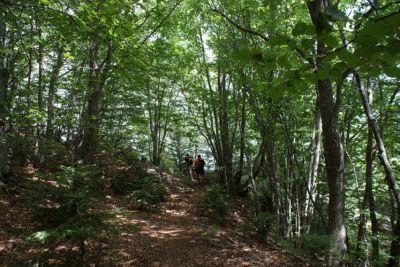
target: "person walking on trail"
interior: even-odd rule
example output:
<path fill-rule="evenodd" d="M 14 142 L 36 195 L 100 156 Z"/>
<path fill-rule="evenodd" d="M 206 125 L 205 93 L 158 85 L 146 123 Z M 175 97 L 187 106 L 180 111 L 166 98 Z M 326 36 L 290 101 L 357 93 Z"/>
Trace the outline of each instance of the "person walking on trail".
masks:
<path fill-rule="evenodd" d="M 196 160 L 195 162 L 195 166 L 196 176 L 199 183 L 200 184 L 204 182 L 205 178 L 205 172 L 204 168 L 206 164 L 203 158 L 201 158 L 201 155 L 198 155 Z"/>
<path fill-rule="evenodd" d="M 186 167 L 188 171 L 189 175 L 190 181 L 194 181 L 192 167 L 193 169 L 193 158 L 188 154 L 186 154 L 185 159 L 184 157 Z"/>

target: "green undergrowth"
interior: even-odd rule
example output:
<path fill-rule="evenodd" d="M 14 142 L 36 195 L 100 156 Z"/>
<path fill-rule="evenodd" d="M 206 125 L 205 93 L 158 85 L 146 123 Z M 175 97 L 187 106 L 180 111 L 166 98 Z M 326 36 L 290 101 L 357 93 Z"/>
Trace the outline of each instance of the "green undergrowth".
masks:
<path fill-rule="evenodd" d="M 166 190 L 157 177 L 147 174 L 145 170 L 133 156 L 127 156 L 115 157 L 111 154 L 103 153 L 97 157 L 94 165 L 82 165 L 78 164 L 67 166 L 60 165 L 56 171 L 43 170 L 34 173 L 29 181 L 30 205 L 38 224 L 33 232 L 25 236 L 26 241 L 43 244 L 61 243 L 68 243 L 79 247 L 79 251 L 75 253 L 78 258 L 77 262 L 83 263 L 86 254 L 85 241 L 111 237 L 122 232 L 133 232 L 138 230 L 139 226 L 135 224 L 127 224 L 117 219 L 121 216 L 129 217 L 131 212 L 124 208 L 106 209 L 106 196 L 122 196 L 122 200 L 126 200 L 126 206 L 148 211 L 155 211 L 160 203 L 165 200 Z"/>
<path fill-rule="evenodd" d="M 305 234 L 300 237 L 294 237 L 287 239 L 282 239 L 278 241 L 278 244 L 284 249 L 295 255 L 305 258 L 312 261 L 318 261 L 323 259 L 325 255 L 327 255 L 330 245 L 330 239 L 328 235 L 318 234 Z"/>
<path fill-rule="evenodd" d="M 121 210 L 117 210 L 105 211 L 101 205 L 105 195 L 105 179 L 98 179 L 98 169 L 92 166 L 61 166 L 60 171 L 50 174 L 38 174 L 36 183 L 33 183 L 30 197 L 31 203 L 35 216 L 42 224 L 42 229 L 28 236 L 27 240 L 35 242 L 45 243 L 56 239 L 66 241 L 82 241 L 100 235 L 101 233 L 110 234 L 115 234 L 124 229 L 123 225 L 114 220 L 116 214 L 124 212 Z"/>
<path fill-rule="evenodd" d="M 212 222 L 218 225 L 224 225 L 226 222 L 225 217 L 228 211 L 228 200 L 226 192 L 216 183 L 211 183 L 208 187 L 205 193 L 198 206 L 198 208 L 200 215 L 208 217 Z"/>
<path fill-rule="evenodd" d="M 126 200 L 133 205 L 134 208 L 144 211 L 157 211 L 159 207 L 160 203 L 165 202 L 167 192 L 163 185 L 160 182 L 158 178 L 148 175 L 138 178 L 134 184 L 132 192 L 126 196 Z"/>

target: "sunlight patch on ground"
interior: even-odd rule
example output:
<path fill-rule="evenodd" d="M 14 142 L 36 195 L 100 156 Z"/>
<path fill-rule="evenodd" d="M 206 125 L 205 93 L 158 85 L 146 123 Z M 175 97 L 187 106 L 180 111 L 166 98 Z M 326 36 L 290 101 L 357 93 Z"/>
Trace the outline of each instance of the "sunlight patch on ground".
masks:
<path fill-rule="evenodd" d="M 67 251 L 68 249 L 68 247 L 64 245 L 59 245 L 61 246 L 57 246 L 55 249 L 55 251 L 59 252 L 62 251 Z"/>
<path fill-rule="evenodd" d="M 42 183 L 56 187 L 56 188 L 63 187 L 64 187 L 65 189 L 66 185 L 61 184 L 54 180 L 45 180 L 40 178 L 36 176 L 34 176 L 30 179 L 33 181 Z"/>
<path fill-rule="evenodd" d="M 183 210 L 181 211 L 174 210 L 170 210 L 166 209 L 165 212 L 174 216 L 179 217 L 187 216 L 188 214 L 187 212 Z"/>
<path fill-rule="evenodd" d="M 176 229 L 178 230 L 170 230 L 154 231 L 150 230 L 146 231 L 141 231 L 142 234 L 145 234 L 151 237 L 161 239 L 166 239 L 170 237 L 175 237 L 179 236 L 182 232 L 186 232 L 185 231 L 181 229 Z"/>
<path fill-rule="evenodd" d="M 11 203 L 7 200 L 0 200 L 0 203 L 6 206 L 7 206 Z"/>
<path fill-rule="evenodd" d="M 139 219 L 131 219 L 130 218 L 129 223 L 136 224 L 144 224 L 149 223 L 148 221 Z"/>

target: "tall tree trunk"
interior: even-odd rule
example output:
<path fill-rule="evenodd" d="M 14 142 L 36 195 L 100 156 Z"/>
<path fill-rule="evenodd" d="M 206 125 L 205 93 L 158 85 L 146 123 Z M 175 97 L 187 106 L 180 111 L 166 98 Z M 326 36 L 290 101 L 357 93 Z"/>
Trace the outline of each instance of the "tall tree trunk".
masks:
<path fill-rule="evenodd" d="M 4 20 L 4 15 L 3 11 L 0 11 L 0 184 L 2 179 L 8 171 L 8 154 L 7 129 L 7 116 L 8 112 L 7 105 L 8 70 L 6 64 L 6 26 Z"/>
<path fill-rule="evenodd" d="M 362 260 L 361 253 L 361 243 L 365 236 L 365 217 L 364 210 L 368 204 L 371 224 L 371 229 L 372 235 L 371 239 L 372 251 L 372 261 L 377 260 L 379 255 L 379 240 L 378 236 L 379 232 L 379 226 L 376 215 L 376 206 L 372 187 L 373 163 L 374 157 L 373 140 L 374 136 L 373 135 L 372 128 L 368 126 L 367 144 L 365 162 L 366 162 L 365 183 L 365 188 L 363 200 L 361 209 L 360 214 L 360 220 L 358 234 L 358 240 L 356 254 L 360 256 L 359 259 Z M 372 92 L 370 86 L 370 82 L 368 79 L 368 86 L 367 90 L 368 98 L 368 104 L 372 109 Z"/>
<path fill-rule="evenodd" d="M 29 53 L 28 58 L 29 56 L 28 63 L 28 77 L 26 91 L 27 89 L 26 100 L 26 112 L 25 112 L 27 116 L 30 114 L 31 102 L 31 98 L 30 100 L 31 94 L 31 84 L 32 78 L 33 60 L 33 49 L 31 46 L 29 49 Z M 34 29 L 33 25 L 33 21 L 31 21 L 30 30 L 30 42 L 33 43 L 33 29 Z"/>
<path fill-rule="evenodd" d="M 329 199 L 328 214 L 329 218 L 328 225 L 328 229 L 332 244 L 329 257 L 329 265 L 336 266 L 340 265 L 342 254 L 338 259 L 337 255 L 347 252 L 346 237 L 346 232 L 344 214 L 344 161 L 340 139 L 340 135 L 338 127 L 338 112 L 340 100 L 340 94 L 336 94 L 336 103 L 334 100 L 332 89 L 332 82 L 327 79 L 323 80 L 318 80 L 317 84 L 318 96 L 318 103 L 322 121 L 323 137 L 324 153 L 329 191 Z M 308 7 L 313 24 L 316 26 L 317 40 L 329 26 L 324 18 L 322 8 L 323 0 L 315 0 L 308 2 Z M 321 66 L 321 62 L 328 51 L 324 44 L 320 41 L 317 41 L 317 52 L 318 58 L 316 64 L 318 70 Z"/>
<path fill-rule="evenodd" d="M 44 48 L 42 44 L 42 33 L 39 25 L 37 25 L 38 29 L 39 44 L 38 51 L 38 79 L 37 98 L 37 102 L 38 110 L 39 114 L 38 119 L 36 131 L 37 136 L 36 145 L 36 152 L 35 150 L 36 158 L 36 162 L 39 166 L 43 164 L 45 159 L 42 153 L 42 145 L 43 147 L 42 140 L 43 118 L 44 113 L 43 106 L 43 68 L 44 60 L 43 56 L 44 52 Z"/>
<path fill-rule="evenodd" d="M 291 167 L 293 167 L 289 165 L 289 161 L 288 157 L 290 157 L 290 155 L 289 151 L 286 152 L 285 163 L 285 209 L 286 207 L 285 216 L 285 221 L 286 225 L 285 230 L 285 237 L 288 238 L 292 236 L 292 226 L 291 219 L 292 213 L 292 209 L 291 182 Z"/>
<path fill-rule="evenodd" d="M 99 52 L 99 48 L 98 41 L 94 38 L 91 42 L 89 49 L 89 67 L 88 98 L 88 102 L 87 109 L 83 118 L 84 122 L 84 133 L 82 143 L 80 150 L 80 157 L 84 163 L 90 163 L 92 160 L 95 152 L 97 148 L 97 141 L 99 126 L 99 117 L 98 117 L 101 94 L 101 92 L 98 87 L 97 65 L 97 61 Z"/>
<path fill-rule="evenodd" d="M 91 41 L 89 49 L 89 63 L 88 100 L 87 109 L 83 117 L 84 123 L 84 131 L 82 143 L 79 152 L 80 157 L 84 163 L 92 163 L 94 155 L 97 149 L 99 132 L 101 119 L 99 114 L 103 96 L 103 91 L 111 66 L 113 54 L 113 48 L 112 43 L 108 44 L 107 54 L 105 60 L 100 65 L 98 64 L 99 56 L 99 44 L 95 37 Z"/>
<path fill-rule="evenodd" d="M 58 49 L 57 56 L 50 79 L 49 84 L 48 94 L 47 113 L 47 125 L 46 134 L 49 138 L 53 137 L 54 131 L 54 103 L 56 91 L 56 87 L 59 76 L 60 71 L 63 63 L 64 53 L 64 47 L 60 46 Z"/>
<path fill-rule="evenodd" d="M 320 113 L 318 107 L 318 101 L 316 104 L 316 109 L 314 115 L 314 123 L 311 144 L 311 154 L 307 182 L 306 186 L 305 207 L 304 211 L 306 220 L 305 225 L 306 223 L 306 232 L 308 232 L 310 228 L 310 224 L 313 216 L 314 210 L 313 202 L 315 204 L 316 194 L 316 181 L 318 173 L 318 169 L 320 157 L 321 147 L 321 128 L 322 126 Z"/>
<path fill-rule="evenodd" d="M 219 114 L 220 130 L 219 139 L 221 143 L 222 153 L 223 157 L 222 158 L 222 174 L 227 182 L 228 186 L 228 191 L 233 193 L 234 187 L 232 173 L 232 153 L 230 141 L 231 141 L 231 136 L 229 131 L 228 110 L 227 104 L 228 98 L 226 84 L 226 74 L 220 74 L 220 71 L 218 71 L 219 75 L 218 74 L 218 79 L 219 105 Z"/>
<path fill-rule="evenodd" d="M 242 97 L 241 115 L 240 130 L 240 145 L 239 162 L 238 167 L 234 176 L 234 181 L 235 191 L 240 194 L 243 190 L 241 183 L 241 179 L 243 175 L 244 156 L 245 154 L 245 144 L 246 146 L 245 140 L 246 118 L 247 118 L 246 113 L 246 103 L 247 91 L 246 87 L 243 88 Z"/>
<path fill-rule="evenodd" d="M 356 70 L 354 73 L 358 86 L 362 102 L 363 107 L 369 124 L 373 132 L 378 149 L 379 154 L 378 155 L 380 162 L 384 169 L 385 173 L 385 178 L 388 184 L 390 191 L 394 198 L 396 205 L 396 214 L 397 216 L 395 224 L 392 230 L 393 236 L 391 247 L 391 253 L 389 261 L 388 266 L 398 266 L 400 261 L 400 195 L 399 186 L 397 182 L 391 167 L 386 151 L 383 139 L 382 140 L 381 134 L 376 122 L 371 106 L 369 105 L 368 96 L 363 84 L 360 73 Z"/>

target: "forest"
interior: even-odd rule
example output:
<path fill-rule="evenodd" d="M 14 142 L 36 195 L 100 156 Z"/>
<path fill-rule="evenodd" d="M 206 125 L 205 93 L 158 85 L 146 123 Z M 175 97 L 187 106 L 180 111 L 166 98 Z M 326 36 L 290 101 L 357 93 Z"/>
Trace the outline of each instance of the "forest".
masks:
<path fill-rule="evenodd" d="M 0 266 L 361 266 L 400 267 L 400 0 L 54 0 L 0 0 Z M 206 162 L 204 184 L 191 179 L 184 159 L 187 154 L 195 159 L 200 154 Z"/>

